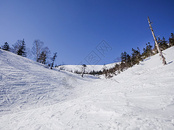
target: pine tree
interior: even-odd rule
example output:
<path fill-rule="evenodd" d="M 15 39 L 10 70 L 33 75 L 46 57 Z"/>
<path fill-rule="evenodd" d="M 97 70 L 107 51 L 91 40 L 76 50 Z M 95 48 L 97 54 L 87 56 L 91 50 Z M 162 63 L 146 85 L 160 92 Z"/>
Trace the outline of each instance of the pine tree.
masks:
<path fill-rule="evenodd" d="M 2 47 L 3 50 L 9 51 L 10 49 L 9 45 L 6 41 Z"/>
<path fill-rule="evenodd" d="M 169 46 L 174 46 L 174 34 L 172 33 L 171 32 L 171 37 L 169 39 Z"/>
<path fill-rule="evenodd" d="M 42 51 L 38 59 L 38 63 L 39 62 L 43 64 L 46 64 L 46 55 L 44 51 Z"/>
<path fill-rule="evenodd" d="M 162 51 L 168 48 L 168 46 L 167 42 L 164 37 L 163 37 L 162 41 L 159 37 L 158 40 L 159 47 L 161 50 Z"/>
<path fill-rule="evenodd" d="M 48 47 L 44 47 L 42 50 L 42 51 L 38 58 L 37 62 L 39 62 L 43 64 L 45 64 L 49 61 L 47 61 L 50 53 L 50 51 Z"/>
<path fill-rule="evenodd" d="M 130 55 L 125 52 L 121 53 L 121 59 L 122 67 L 124 63 L 125 65 L 125 67 L 131 67 L 132 66 L 131 57 Z"/>
<path fill-rule="evenodd" d="M 108 70 L 105 64 L 104 63 L 102 70 L 102 71 L 105 76 L 106 79 L 108 76 Z"/>
<path fill-rule="evenodd" d="M 150 42 L 149 42 L 147 43 L 146 44 L 146 48 L 143 48 L 143 54 L 142 52 L 143 59 L 144 59 L 152 55 L 153 55 L 152 46 L 151 47 Z"/>
<path fill-rule="evenodd" d="M 121 55 L 121 61 L 122 63 L 126 63 L 127 57 L 127 53 L 126 52 L 122 52 Z"/>
<path fill-rule="evenodd" d="M 54 62 L 57 56 L 57 52 L 55 53 L 54 54 L 52 58 L 51 59 L 52 61 L 51 66 L 51 70 L 53 68 L 54 64 Z"/>
<path fill-rule="evenodd" d="M 25 47 L 26 49 L 25 44 L 24 38 L 20 47 L 19 45 L 19 48 L 17 52 L 17 54 L 22 56 L 25 57 L 26 57 L 26 54 L 25 49 L 26 51 Z"/>
<path fill-rule="evenodd" d="M 138 50 L 136 50 L 132 48 L 132 59 L 131 57 L 132 63 L 133 65 L 138 64 L 140 64 L 138 63 L 142 60 L 139 48 L 136 49 Z"/>

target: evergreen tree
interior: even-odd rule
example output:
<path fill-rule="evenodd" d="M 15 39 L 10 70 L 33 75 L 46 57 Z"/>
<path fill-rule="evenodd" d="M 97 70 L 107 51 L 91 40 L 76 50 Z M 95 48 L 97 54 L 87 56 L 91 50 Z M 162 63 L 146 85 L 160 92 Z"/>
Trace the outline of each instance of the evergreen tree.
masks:
<path fill-rule="evenodd" d="M 38 59 L 38 63 L 39 62 L 43 64 L 46 64 L 46 55 L 44 51 L 42 51 Z"/>
<path fill-rule="evenodd" d="M 24 40 L 19 40 L 14 44 L 12 46 L 11 51 L 16 54 L 19 55 L 26 57 L 26 53 L 25 49 L 26 51 L 25 42 Z"/>
<path fill-rule="evenodd" d="M 26 51 L 25 42 L 23 38 L 22 43 L 19 47 L 18 52 L 17 50 L 17 54 L 22 56 L 25 57 L 26 57 L 26 54 L 25 49 Z"/>
<path fill-rule="evenodd" d="M 3 50 L 9 51 L 10 49 L 9 45 L 6 41 L 2 47 Z"/>
<path fill-rule="evenodd" d="M 171 37 L 169 39 L 169 46 L 174 46 L 174 34 L 172 33 L 171 32 Z"/>
<path fill-rule="evenodd" d="M 115 68 L 115 72 L 116 70 L 118 75 L 120 72 L 120 65 L 118 64 L 116 64 L 114 68 Z"/>
<path fill-rule="evenodd" d="M 41 54 L 39 56 L 37 61 L 43 64 L 46 64 L 48 61 L 47 60 L 49 56 L 50 52 L 49 48 L 48 47 L 44 47 L 42 50 Z"/>
<path fill-rule="evenodd" d="M 108 76 L 108 70 L 105 64 L 104 64 L 102 69 L 103 73 L 105 76 L 106 79 Z"/>
<path fill-rule="evenodd" d="M 143 48 L 143 52 L 142 55 L 144 59 L 152 55 L 153 55 L 152 46 L 151 47 L 150 42 L 146 43 L 146 48 Z"/>
<path fill-rule="evenodd" d="M 126 64 L 127 67 L 131 67 L 132 66 L 132 62 L 131 57 L 128 53 L 127 55 L 127 59 Z"/>
<path fill-rule="evenodd" d="M 138 64 L 140 64 L 138 63 L 142 60 L 139 48 L 136 49 L 138 50 L 136 50 L 132 48 L 132 59 L 131 57 L 132 63 L 133 65 Z"/>
<path fill-rule="evenodd" d="M 162 51 L 168 48 L 168 46 L 167 42 L 164 37 L 163 37 L 162 41 L 159 37 L 158 40 L 159 47 L 161 50 Z"/>
<path fill-rule="evenodd" d="M 53 68 L 54 64 L 54 62 L 57 56 L 57 52 L 55 53 L 54 54 L 52 58 L 51 59 L 52 61 L 51 66 L 51 70 Z"/>
<path fill-rule="evenodd" d="M 127 53 L 126 52 L 122 52 L 121 55 L 121 61 L 122 63 L 126 63 L 127 59 Z"/>
<path fill-rule="evenodd" d="M 125 65 L 125 67 L 130 67 L 132 64 L 131 60 L 131 56 L 125 52 L 121 53 L 121 59 L 122 67 L 124 63 Z"/>

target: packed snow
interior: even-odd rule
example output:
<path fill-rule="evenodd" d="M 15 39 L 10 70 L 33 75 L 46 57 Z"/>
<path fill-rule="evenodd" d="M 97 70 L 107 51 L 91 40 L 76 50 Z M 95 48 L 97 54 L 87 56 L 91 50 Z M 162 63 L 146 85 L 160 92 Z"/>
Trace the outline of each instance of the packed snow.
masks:
<path fill-rule="evenodd" d="M 146 59 L 138 65 L 133 66 L 120 74 L 110 79 L 100 79 L 92 76 L 86 75 L 83 78 L 79 75 L 68 72 L 67 71 L 51 70 L 45 66 L 14 54 L 0 50 L 0 130 L 82 130 L 162 130 L 174 130 L 174 46 L 164 51 L 167 63 L 168 64 L 164 66 L 158 54 Z"/>

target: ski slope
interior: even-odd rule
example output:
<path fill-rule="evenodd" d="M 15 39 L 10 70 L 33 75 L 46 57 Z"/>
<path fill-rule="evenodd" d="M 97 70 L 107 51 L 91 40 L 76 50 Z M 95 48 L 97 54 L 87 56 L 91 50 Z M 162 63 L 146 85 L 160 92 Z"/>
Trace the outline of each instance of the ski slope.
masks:
<path fill-rule="evenodd" d="M 102 71 L 104 69 L 108 69 L 112 68 L 117 64 L 115 63 L 110 63 L 112 64 L 100 65 L 86 65 L 85 70 L 86 73 L 89 73 L 93 71 Z M 70 72 L 74 72 L 72 73 L 77 72 L 82 72 L 83 70 L 83 66 L 81 65 L 62 65 L 55 68 L 59 70 L 64 70 Z"/>
<path fill-rule="evenodd" d="M 163 66 L 159 56 L 159 54 L 146 59 L 138 65 L 133 66 L 133 67 L 110 79 L 100 79 L 87 75 L 83 78 L 79 75 L 74 74 L 63 71 L 51 70 L 42 65 L 11 53 L 0 50 L 0 83 L 1 87 L 0 96 L 0 129 L 5 130 L 72 130 L 90 130 L 88 129 L 97 130 L 174 130 L 174 46 L 164 51 L 167 63 L 167 65 Z"/>

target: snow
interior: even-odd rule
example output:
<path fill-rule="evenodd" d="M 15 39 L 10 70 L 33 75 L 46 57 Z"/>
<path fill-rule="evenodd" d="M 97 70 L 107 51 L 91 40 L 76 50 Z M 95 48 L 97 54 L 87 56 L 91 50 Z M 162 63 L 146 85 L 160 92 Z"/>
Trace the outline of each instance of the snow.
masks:
<path fill-rule="evenodd" d="M 164 51 L 167 63 L 167 65 L 163 66 L 159 54 L 146 59 L 138 65 L 133 66 L 133 67 L 110 79 L 100 79 L 87 75 L 83 78 L 79 75 L 65 71 L 51 70 L 40 64 L 14 54 L 0 50 L 0 85 L 1 89 L 0 94 L 0 129 L 5 130 L 39 130 L 71 130 L 69 129 L 78 130 L 86 130 L 90 129 L 95 130 L 147 130 L 151 129 L 156 130 L 173 130 L 174 128 L 174 46 Z"/>
<path fill-rule="evenodd" d="M 87 65 L 85 68 L 85 72 L 88 72 L 89 73 L 93 71 L 100 71 L 100 70 L 113 68 L 117 63 L 110 63 L 112 64 L 100 65 Z M 72 73 L 79 71 L 77 72 L 82 72 L 83 68 L 83 66 L 81 65 L 62 65 L 55 68 L 59 70 L 64 70 L 70 72 L 74 72 Z"/>

